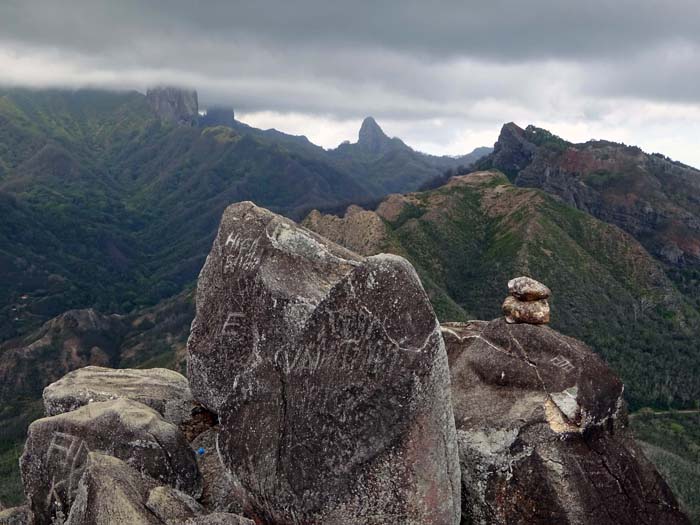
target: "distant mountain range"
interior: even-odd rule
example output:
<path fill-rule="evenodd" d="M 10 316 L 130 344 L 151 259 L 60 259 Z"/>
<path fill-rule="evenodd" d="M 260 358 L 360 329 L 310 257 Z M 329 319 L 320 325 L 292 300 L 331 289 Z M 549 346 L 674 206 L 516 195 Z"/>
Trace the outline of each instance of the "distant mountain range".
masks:
<path fill-rule="evenodd" d="M 391 192 L 411 191 L 448 169 L 466 165 L 491 150 L 485 148 L 459 158 L 429 156 L 413 150 L 398 139 L 389 139 L 371 117 L 363 123 L 358 142 L 327 151 L 303 138 L 271 130 L 258 130 L 227 117 L 224 109 L 199 117 L 196 92 L 161 87 L 143 95 L 137 92 L 0 90 L 0 243 L 0 340 L 19 335 L 70 308 L 95 307 L 106 312 L 127 312 L 176 294 L 196 277 L 208 251 L 223 208 L 234 201 L 249 200 L 298 220 L 313 208 L 342 208 L 353 202 L 368 203 Z"/>
<path fill-rule="evenodd" d="M 360 253 L 392 252 L 406 256 L 416 267 L 441 320 L 496 317 L 508 278 L 528 273 L 552 287 L 553 326 L 594 346 L 624 379 L 631 407 L 690 408 L 700 400 L 698 341 L 700 337 L 700 172 L 658 154 L 647 154 L 635 147 L 598 140 L 574 145 L 542 129 L 505 124 L 494 148 L 480 148 L 462 157 L 438 157 L 416 152 L 397 138 L 389 138 L 370 116 L 362 124 L 357 141 L 326 151 L 304 137 L 257 129 L 235 120 L 232 108 L 213 108 L 200 116 L 195 92 L 158 88 L 146 94 L 93 91 L 34 91 L 16 89 L 0 91 L 0 387 L 0 476 L 16 476 L 16 447 L 28 422 L 38 414 L 37 401 L 44 385 L 72 368 L 90 363 L 179 367 L 193 312 L 190 288 L 208 252 L 224 207 L 246 199 L 297 220 Z M 16 482 L 0 486 L 0 500 L 16 500 Z"/>

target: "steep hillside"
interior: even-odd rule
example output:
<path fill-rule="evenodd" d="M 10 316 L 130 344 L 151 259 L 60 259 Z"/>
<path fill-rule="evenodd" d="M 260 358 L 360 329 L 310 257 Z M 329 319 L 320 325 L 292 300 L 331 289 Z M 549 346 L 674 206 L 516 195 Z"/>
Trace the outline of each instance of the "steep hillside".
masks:
<path fill-rule="evenodd" d="M 313 213 L 306 219 L 305 225 L 334 240 L 366 253 L 387 251 L 405 256 L 415 265 L 442 320 L 489 319 L 499 315 L 501 304 L 493 299 L 503 295 L 502 284 L 515 275 L 528 275 L 549 285 L 554 293 L 551 303 L 554 326 L 587 342 L 600 352 L 625 381 L 627 398 L 633 406 L 687 406 L 700 398 L 700 389 L 694 373 L 700 363 L 696 347 L 699 325 L 698 315 L 666 276 L 662 268 L 635 239 L 616 227 L 609 225 L 564 204 L 541 191 L 514 187 L 504 175 L 496 172 L 481 172 L 452 179 L 446 186 L 427 192 L 391 196 L 382 202 L 375 213 L 352 210 L 344 219 Z M 358 245 L 355 240 L 371 224 L 370 244 Z"/>
<path fill-rule="evenodd" d="M 565 202 L 609 223 L 616 224 L 639 240 L 650 253 L 667 265 L 669 274 L 700 308 L 700 171 L 672 160 L 660 154 L 648 154 L 636 147 L 605 141 L 591 141 L 581 144 L 572 144 L 542 129 L 529 125 L 525 130 L 510 122 L 504 126 L 492 154 L 478 161 L 478 169 L 500 169 L 518 186 L 540 188 L 556 196 Z"/>
<path fill-rule="evenodd" d="M 230 125 L 204 126 L 219 121 L 203 119 L 202 127 L 197 125 L 197 93 L 163 88 L 150 91 L 147 97 L 137 92 L 0 90 L 0 239 L 0 341 L 23 334 L 68 309 L 94 307 L 101 311 L 122 313 L 153 304 L 180 291 L 195 278 L 204 261 L 222 211 L 231 202 L 249 200 L 298 220 L 313 208 L 330 209 L 356 202 L 369 202 L 385 195 L 388 187 L 402 192 L 439 173 L 444 164 L 458 165 L 458 159 L 432 157 L 415 152 L 396 139 L 400 153 L 392 147 L 361 158 L 353 153 L 343 156 L 325 150 L 304 139 L 272 130 L 262 131 L 234 121 L 231 111 Z"/>
<path fill-rule="evenodd" d="M 684 411 L 656 412 L 645 408 L 631 416 L 630 423 L 635 438 L 639 441 L 647 457 L 653 461 L 659 471 L 667 481 L 694 523 L 700 523 L 700 411 L 696 409 Z"/>

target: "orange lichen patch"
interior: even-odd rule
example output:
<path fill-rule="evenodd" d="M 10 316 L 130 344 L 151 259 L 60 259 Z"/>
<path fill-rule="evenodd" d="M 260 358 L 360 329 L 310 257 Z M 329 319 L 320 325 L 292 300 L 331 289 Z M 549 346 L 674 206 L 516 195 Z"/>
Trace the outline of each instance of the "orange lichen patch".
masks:
<path fill-rule="evenodd" d="M 548 398 L 545 402 L 544 407 L 546 420 L 552 430 L 557 433 L 570 433 L 575 432 L 580 433 L 584 429 L 570 422 L 562 412 L 551 399 Z"/>

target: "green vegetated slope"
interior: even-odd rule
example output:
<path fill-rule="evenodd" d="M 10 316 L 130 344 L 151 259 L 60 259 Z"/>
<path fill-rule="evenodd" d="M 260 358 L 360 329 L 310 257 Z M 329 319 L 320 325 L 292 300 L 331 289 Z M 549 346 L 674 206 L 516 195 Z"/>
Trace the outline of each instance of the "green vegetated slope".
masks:
<path fill-rule="evenodd" d="M 644 409 L 632 415 L 630 421 L 632 430 L 648 458 L 652 461 L 671 487 L 693 523 L 700 523 L 700 413 L 697 409 L 686 411 L 656 412 L 650 409 Z"/>
<path fill-rule="evenodd" d="M 696 307 L 700 309 L 700 170 L 672 160 L 659 153 L 649 154 L 634 146 L 600 140 L 577 144 L 569 142 L 543 129 L 532 126 L 523 129 L 512 123 L 503 126 L 493 152 L 478 161 L 477 169 L 499 169 L 508 175 L 518 186 L 540 188 L 569 204 L 609 223 L 616 224 L 639 240 L 651 254 L 663 263 L 669 275 L 679 288 Z"/>
<path fill-rule="evenodd" d="M 407 257 L 417 268 L 441 320 L 488 319 L 499 316 L 508 280 L 518 275 L 528 275 L 549 285 L 552 290 L 552 325 L 566 334 L 581 338 L 599 352 L 620 375 L 626 384 L 626 396 L 632 407 L 653 406 L 690 406 L 700 398 L 700 385 L 697 379 L 700 356 L 697 349 L 699 315 L 665 275 L 658 262 L 650 256 L 638 242 L 618 228 L 600 221 L 553 198 L 541 191 L 514 187 L 502 173 L 483 172 L 453 179 L 449 184 L 435 190 L 386 199 L 377 210 L 386 222 L 387 232 L 384 240 L 374 251 L 387 250 Z"/>
<path fill-rule="evenodd" d="M 206 256 L 224 208 L 232 202 L 248 200 L 298 220 L 312 208 L 330 209 L 353 202 L 368 202 L 386 194 L 388 188 L 406 191 L 439 173 L 443 166 L 456 166 L 464 160 L 422 155 L 402 143 L 398 158 L 393 147 L 363 157 L 364 143 L 351 146 L 342 157 L 314 145 L 303 137 L 294 137 L 272 130 L 263 131 L 232 121 L 231 126 L 199 127 L 179 126 L 162 121 L 149 105 L 145 96 L 135 92 L 116 93 L 99 91 L 34 91 L 16 89 L 0 91 L 0 230 L 0 341 L 26 333 L 46 320 L 71 308 L 94 307 L 103 312 L 129 312 L 178 293 L 194 280 Z"/>

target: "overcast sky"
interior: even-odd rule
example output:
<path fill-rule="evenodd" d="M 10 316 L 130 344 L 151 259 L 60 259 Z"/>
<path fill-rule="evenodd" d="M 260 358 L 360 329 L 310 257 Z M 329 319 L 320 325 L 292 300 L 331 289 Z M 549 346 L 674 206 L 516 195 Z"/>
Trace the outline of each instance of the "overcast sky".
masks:
<path fill-rule="evenodd" d="M 234 106 L 238 119 L 256 126 L 305 135 L 322 146 L 333 147 L 343 140 L 355 140 L 363 116 L 373 115 L 388 134 L 398 136 L 417 149 L 433 153 L 458 154 L 495 141 L 502 123 L 512 121 L 524 126 L 533 122 L 573 141 L 602 138 L 638 145 L 700 168 L 700 0 L 568 0 L 410 1 L 218 1 L 168 0 L 68 1 L 0 0 L 0 82 L 11 85 L 126 88 L 142 91 L 155 84 L 175 84 L 197 88 L 202 106 L 221 102 Z"/>

